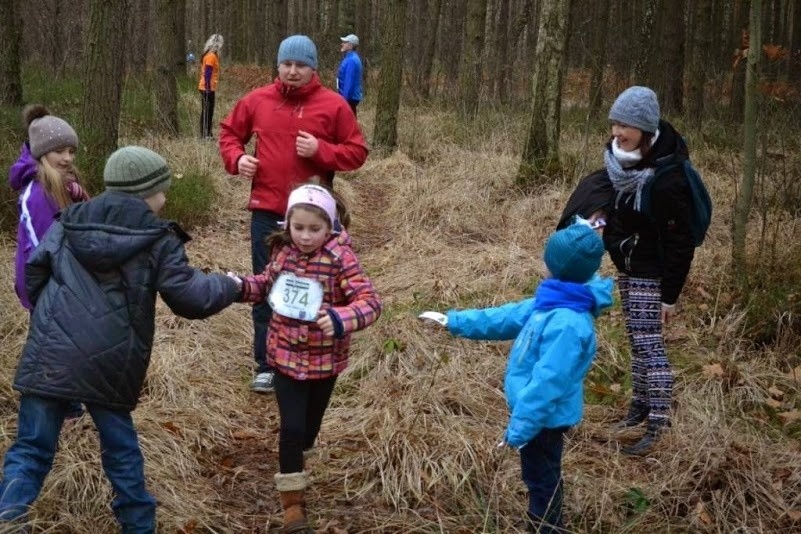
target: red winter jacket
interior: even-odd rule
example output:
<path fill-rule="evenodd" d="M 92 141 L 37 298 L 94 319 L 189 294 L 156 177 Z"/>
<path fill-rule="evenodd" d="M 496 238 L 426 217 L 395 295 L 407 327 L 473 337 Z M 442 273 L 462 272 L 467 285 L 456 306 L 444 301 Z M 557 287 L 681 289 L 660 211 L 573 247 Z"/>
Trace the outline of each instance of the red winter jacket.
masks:
<path fill-rule="evenodd" d="M 221 124 L 219 139 L 220 150 L 226 171 L 233 175 L 238 174 L 238 160 L 245 152 L 245 145 L 255 135 L 255 156 L 260 162 L 252 184 L 249 209 L 269 211 L 281 215 L 285 212 L 289 194 L 294 187 L 315 175 L 327 181 L 330 172 L 357 169 L 366 161 L 368 150 L 357 121 L 346 101 L 335 92 L 323 87 L 316 73 L 307 85 L 300 87 L 287 86 L 277 79 L 271 84 L 254 90 L 241 99 Z M 296 137 L 301 129 L 313 135 L 320 141 L 318 151 L 310 159 L 298 156 L 295 149 Z"/>

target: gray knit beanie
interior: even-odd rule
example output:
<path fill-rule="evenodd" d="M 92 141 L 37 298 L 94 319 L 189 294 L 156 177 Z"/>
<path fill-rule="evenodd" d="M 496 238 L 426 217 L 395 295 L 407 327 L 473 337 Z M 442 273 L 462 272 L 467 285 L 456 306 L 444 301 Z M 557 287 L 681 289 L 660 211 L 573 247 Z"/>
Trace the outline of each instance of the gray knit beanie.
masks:
<path fill-rule="evenodd" d="M 144 199 L 169 188 L 171 183 L 171 174 L 166 161 L 162 156 L 146 148 L 138 146 L 128 146 L 119 149 L 112 154 L 107 161 L 104 170 L 104 183 L 107 191 L 115 191 L 129 194 Z"/>
<path fill-rule="evenodd" d="M 660 115 L 660 110 L 656 93 L 649 88 L 640 86 L 632 86 L 621 93 L 616 99 L 609 112 L 609 120 L 637 128 L 645 132 L 654 133 L 658 130 Z"/>
<path fill-rule="evenodd" d="M 67 122 L 62 119 L 52 115 L 46 115 L 32 120 L 28 128 L 28 136 L 31 155 L 36 159 L 38 159 L 49 152 L 66 147 L 78 148 L 78 137 L 75 131 Z"/>
<path fill-rule="evenodd" d="M 295 61 L 303 63 L 315 70 L 317 70 L 318 61 L 317 50 L 313 41 L 308 37 L 304 35 L 293 35 L 284 39 L 279 46 L 277 57 L 277 63 L 280 64 L 285 61 Z"/>

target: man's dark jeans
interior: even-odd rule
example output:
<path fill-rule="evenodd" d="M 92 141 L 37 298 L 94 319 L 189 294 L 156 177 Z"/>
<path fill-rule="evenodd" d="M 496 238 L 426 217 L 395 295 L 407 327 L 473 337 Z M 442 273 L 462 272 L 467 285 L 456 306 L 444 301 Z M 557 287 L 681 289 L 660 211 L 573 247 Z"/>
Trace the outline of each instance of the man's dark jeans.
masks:
<path fill-rule="evenodd" d="M 32 395 L 21 395 L 19 412 L 17 438 L 5 454 L 2 484 L 0 488 L 0 522 L 24 519 L 29 507 L 37 498 L 47 475 L 51 470 L 61 428 L 71 405 L 69 401 L 53 399 Z M 86 407 L 94 422 L 99 434 L 102 466 L 114 490 L 115 496 L 112 507 L 124 534 L 155 532 L 156 520 L 156 499 L 145 489 L 144 462 L 130 412 L 105 408 L 97 405 L 87 403 Z"/>
<path fill-rule="evenodd" d="M 252 265 L 254 275 L 263 273 L 269 260 L 269 253 L 266 238 L 280 228 L 278 223 L 283 220 L 284 216 L 265 211 L 253 210 L 251 220 Z M 267 363 L 266 348 L 267 329 L 272 313 L 266 298 L 263 302 L 253 306 L 252 311 L 252 316 L 254 328 L 253 351 L 256 368 L 256 373 L 273 371 Z"/>
<path fill-rule="evenodd" d="M 563 491 L 562 487 L 561 464 L 564 441 L 564 435 L 568 427 L 553 429 L 544 429 L 520 450 L 522 478 L 529 491 L 529 506 L 527 515 L 534 533 L 549 534 L 563 531 L 562 508 Z"/>

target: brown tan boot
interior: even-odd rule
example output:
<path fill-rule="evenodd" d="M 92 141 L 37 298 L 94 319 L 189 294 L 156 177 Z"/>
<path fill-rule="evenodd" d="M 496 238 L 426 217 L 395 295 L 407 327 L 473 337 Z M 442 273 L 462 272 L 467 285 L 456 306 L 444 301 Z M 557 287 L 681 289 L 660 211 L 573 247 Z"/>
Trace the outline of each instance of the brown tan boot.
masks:
<path fill-rule="evenodd" d="M 295 473 L 277 473 L 275 476 L 276 487 L 280 494 L 280 498 L 284 514 L 284 521 L 283 532 L 297 534 L 313 534 L 314 530 L 309 525 L 306 518 L 305 501 L 305 490 L 308 484 L 308 478 L 306 472 L 297 472 Z"/>

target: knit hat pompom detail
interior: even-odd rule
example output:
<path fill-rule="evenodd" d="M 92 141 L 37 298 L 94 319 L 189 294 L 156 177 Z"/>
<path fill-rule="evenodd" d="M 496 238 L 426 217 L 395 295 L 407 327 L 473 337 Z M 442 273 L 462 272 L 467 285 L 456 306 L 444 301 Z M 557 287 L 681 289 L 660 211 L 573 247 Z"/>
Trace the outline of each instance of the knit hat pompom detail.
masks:
<path fill-rule="evenodd" d="M 552 234 L 545 245 L 544 258 L 545 264 L 553 277 L 561 281 L 583 283 L 589 280 L 600 267 L 604 251 L 603 241 L 597 233 L 585 222 L 578 222 Z"/>
<path fill-rule="evenodd" d="M 659 128 L 660 110 L 656 93 L 649 88 L 640 86 L 632 86 L 621 93 L 614 102 L 609 113 L 609 120 L 637 128 L 644 132 L 655 133 Z"/>
<path fill-rule="evenodd" d="M 171 186 L 171 174 L 166 161 L 163 157 L 149 149 L 138 146 L 128 146 L 119 149 L 112 154 L 107 161 L 104 170 L 104 182 L 106 190 L 126 193 L 144 199 L 166 190 Z"/>
<path fill-rule="evenodd" d="M 280 44 L 277 56 L 277 63 L 280 64 L 286 61 L 294 61 L 302 63 L 317 71 L 318 64 L 318 57 L 316 47 L 314 43 L 308 36 L 302 35 L 293 35 L 284 39 Z"/>
<path fill-rule="evenodd" d="M 22 112 L 23 119 L 28 131 L 28 138 L 31 155 L 37 160 L 49 152 L 69 147 L 77 148 L 79 144 L 78 137 L 75 131 L 66 121 L 50 114 L 45 105 L 27 105 Z"/>

